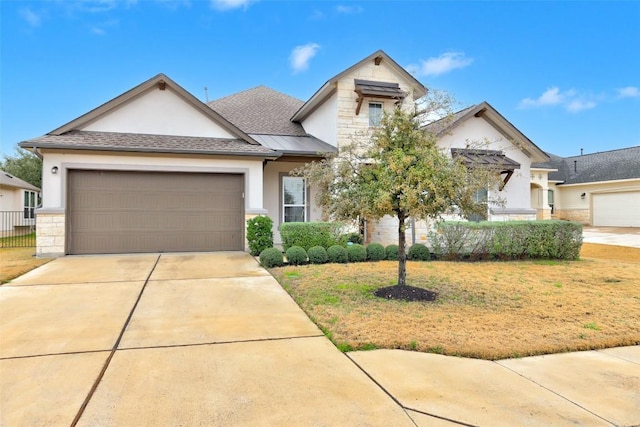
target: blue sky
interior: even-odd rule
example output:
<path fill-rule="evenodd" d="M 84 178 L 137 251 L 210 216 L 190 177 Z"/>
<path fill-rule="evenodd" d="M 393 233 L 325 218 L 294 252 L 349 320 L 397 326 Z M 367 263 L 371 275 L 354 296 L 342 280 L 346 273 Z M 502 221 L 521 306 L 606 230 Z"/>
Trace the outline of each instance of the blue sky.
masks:
<path fill-rule="evenodd" d="M 380 48 L 429 87 L 449 91 L 464 107 L 486 100 L 543 150 L 565 156 L 594 152 L 640 145 L 640 2 L 555 1 L 516 2 L 320 1 L 297 2 L 228 0 L 164 0 L 0 1 L 1 74 L 0 135 L 2 153 L 12 153 L 18 142 L 45 134 L 161 72 L 204 101 L 206 85 L 211 100 L 262 84 L 306 101 L 326 80 Z"/>

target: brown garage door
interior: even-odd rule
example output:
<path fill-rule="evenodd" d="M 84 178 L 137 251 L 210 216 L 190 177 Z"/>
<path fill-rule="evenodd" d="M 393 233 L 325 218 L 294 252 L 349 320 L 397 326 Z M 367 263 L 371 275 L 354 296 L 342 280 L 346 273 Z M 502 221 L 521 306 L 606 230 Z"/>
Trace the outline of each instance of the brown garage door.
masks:
<path fill-rule="evenodd" d="M 244 241 L 244 175 L 221 174 L 149 172 L 70 170 L 68 183 L 67 250 L 72 254 L 207 251 L 242 250 Z"/>

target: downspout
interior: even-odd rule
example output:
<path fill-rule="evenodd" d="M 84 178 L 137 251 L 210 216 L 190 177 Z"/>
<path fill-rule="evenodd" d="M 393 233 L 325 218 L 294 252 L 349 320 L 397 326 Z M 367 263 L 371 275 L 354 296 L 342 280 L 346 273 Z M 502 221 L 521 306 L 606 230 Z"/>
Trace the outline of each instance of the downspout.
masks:
<path fill-rule="evenodd" d="M 415 227 L 416 223 L 415 218 L 412 217 L 411 219 L 412 237 L 412 244 L 413 246 L 416 242 L 416 234 Z"/>

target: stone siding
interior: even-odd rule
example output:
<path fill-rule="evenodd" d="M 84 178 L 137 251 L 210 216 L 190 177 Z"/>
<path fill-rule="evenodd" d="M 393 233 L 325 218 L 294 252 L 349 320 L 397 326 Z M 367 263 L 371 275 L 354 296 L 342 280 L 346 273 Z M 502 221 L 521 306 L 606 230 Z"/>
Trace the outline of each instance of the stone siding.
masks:
<path fill-rule="evenodd" d="M 591 225 L 590 214 L 589 209 L 559 209 L 554 213 L 555 218 L 562 220 L 574 221 L 579 222 L 585 225 Z"/>
<path fill-rule="evenodd" d="M 65 247 L 66 225 L 64 213 L 37 213 L 36 218 L 36 245 L 37 249 L 36 254 L 39 257 L 56 257 L 65 255 Z"/>

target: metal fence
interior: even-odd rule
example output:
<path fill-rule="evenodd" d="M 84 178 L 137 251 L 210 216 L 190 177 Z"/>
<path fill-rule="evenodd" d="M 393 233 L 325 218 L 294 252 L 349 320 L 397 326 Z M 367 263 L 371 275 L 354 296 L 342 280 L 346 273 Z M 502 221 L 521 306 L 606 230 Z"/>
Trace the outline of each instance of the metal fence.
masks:
<path fill-rule="evenodd" d="M 0 211 L 0 248 L 21 247 L 35 247 L 36 228 L 34 215 L 32 210 L 26 210 L 24 211 Z"/>

